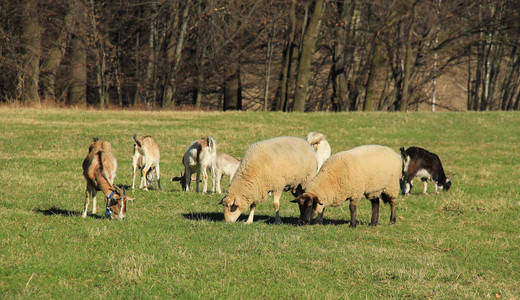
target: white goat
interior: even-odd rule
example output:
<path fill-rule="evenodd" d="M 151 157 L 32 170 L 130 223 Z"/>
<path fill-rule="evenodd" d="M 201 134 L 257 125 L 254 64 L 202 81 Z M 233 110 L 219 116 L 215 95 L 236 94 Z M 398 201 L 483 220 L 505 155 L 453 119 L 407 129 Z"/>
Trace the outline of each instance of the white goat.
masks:
<path fill-rule="evenodd" d="M 89 152 L 83 163 L 83 174 L 86 180 L 85 205 L 82 215 L 83 219 L 87 216 L 88 206 L 91 198 L 93 202 L 92 214 L 96 214 L 97 210 L 96 196 L 97 191 L 101 191 L 105 194 L 106 207 L 105 216 L 112 218 L 116 218 L 123 219 L 126 215 L 127 205 L 126 207 L 127 200 L 135 200 L 132 198 L 127 198 L 124 190 L 112 184 L 116 176 L 117 162 L 111 151 L 111 144 L 94 138 L 93 142 L 89 146 Z"/>
<path fill-rule="evenodd" d="M 160 153 L 158 145 L 150 136 L 144 136 L 137 138 L 135 134 L 133 135 L 134 145 L 134 152 L 132 164 L 133 168 L 133 173 L 132 190 L 135 190 L 135 182 L 137 169 L 141 170 L 141 179 L 139 188 L 143 188 L 148 191 L 148 186 L 153 183 L 153 171 L 155 170 L 159 190 L 161 189 L 160 178 L 160 169 L 159 165 L 160 161 Z"/>
<path fill-rule="evenodd" d="M 221 193 L 221 179 L 224 174 L 230 177 L 230 183 L 233 178 L 240 164 L 239 160 L 225 153 L 217 153 L 215 173 L 216 179 L 216 185 L 217 193 Z"/>
<path fill-rule="evenodd" d="M 191 180 L 191 175 L 196 172 L 196 192 L 199 192 L 200 173 L 202 172 L 203 185 L 203 193 L 207 192 L 207 184 L 208 178 L 207 171 L 208 167 L 211 171 L 212 176 L 213 192 L 215 191 L 215 179 L 216 149 L 216 144 L 215 139 L 211 137 L 207 137 L 193 142 L 187 149 L 184 154 L 183 158 L 184 172 L 181 176 L 173 177 L 171 181 L 179 181 L 184 191 L 189 191 Z"/>
<path fill-rule="evenodd" d="M 313 148 L 316 154 L 316 159 L 318 163 L 318 171 L 323 164 L 331 155 L 331 148 L 329 144 L 326 139 L 326 136 L 321 133 L 317 132 L 310 132 L 307 136 L 306 140 Z"/>

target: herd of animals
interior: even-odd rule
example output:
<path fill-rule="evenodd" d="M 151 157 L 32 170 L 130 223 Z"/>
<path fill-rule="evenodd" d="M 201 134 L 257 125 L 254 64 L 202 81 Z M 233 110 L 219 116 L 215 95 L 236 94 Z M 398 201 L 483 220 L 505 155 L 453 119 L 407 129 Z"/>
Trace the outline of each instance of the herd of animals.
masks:
<path fill-rule="evenodd" d="M 349 200 L 350 226 L 356 228 L 356 209 L 360 199 L 367 198 L 372 203 L 372 215 L 370 225 L 378 225 L 380 199 L 391 206 L 390 224 L 396 223 L 396 199 L 400 191 L 405 195 L 410 193 L 414 177 L 419 177 L 423 183 L 423 194 L 427 189 L 427 181 L 434 181 L 436 194 L 441 189 L 448 190 L 452 184 L 446 176 L 439 157 L 435 154 L 419 147 L 400 148 L 400 155 L 389 147 L 378 145 L 365 145 L 331 155 L 331 147 L 322 133 L 312 132 L 305 138 L 285 136 L 260 141 L 250 145 L 240 160 L 224 153 L 217 153 L 215 139 L 211 137 L 199 139 L 189 145 L 182 158 L 184 173 L 171 179 L 180 183 L 183 191 L 189 191 L 193 180 L 198 193 L 202 174 L 203 192 L 207 192 L 210 171 L 212 179 L 212 192 L 221 193 L 221 178 L 225 175 L 230 177 L 230 185 L 225 196 L 220 203 L 224 208 L 225 222 L 234 222 L 249 208 L 248 224 L 253 222 L 256 205 L 272 195 L 276 223 L 281 223 L 279 212 L 281 194 L 289 190 L 295 198 L 292 202 L 298 204 L 300 212 L 299 225 L 322 222 L 325 208 L 329 206 L 338 206 Z M 118 161 L 111 152 L 111 143 L 94 138 L 89 147 L 89 152 L 83 163 L 83 173 L 87 184 L 83 217 L 87 216 L 89 203 L 92 199 L 92 215 L 97 213 L 96 194 L 98 190 L 103 192 L 106 206 L 105 217 L 122 220 L 126 216 L 127 202 L 135 199 L 127 197 L 124 189 L 114 185 Z M 137 137 L 134 133 L 133 139 L 134 145 L 132 190 L 136 187 L 136 174 L 140 173 L 139 188 L 148 190 L 155 181 L 161 190 L 159 145 L 149 136 Z"/>

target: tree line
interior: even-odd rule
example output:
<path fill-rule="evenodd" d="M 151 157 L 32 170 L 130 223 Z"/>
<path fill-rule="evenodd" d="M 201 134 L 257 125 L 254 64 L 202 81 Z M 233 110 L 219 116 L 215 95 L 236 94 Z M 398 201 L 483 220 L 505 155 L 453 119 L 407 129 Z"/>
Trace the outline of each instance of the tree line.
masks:
<path fill-rule="evenodd" d="M 82 105 L 180 109 L 230 110 L 234 109 L 296 111 L 418 110 L 420 104 L 437 105 L 437 80 L 456 68 L 465 80 L 467 110 L 519 110 L 520 101 L 520 2 L 511 0 L 496 1 L 490 0 L 387 0 L 373 1 L 351 0 L 207 0 L 194 1 L 176 0 L 118 0 L 8 0 L 0 2 L 0 102 L 7 103 L 17 102 L 30 105 L 48 101 L 74 106 Z"/>

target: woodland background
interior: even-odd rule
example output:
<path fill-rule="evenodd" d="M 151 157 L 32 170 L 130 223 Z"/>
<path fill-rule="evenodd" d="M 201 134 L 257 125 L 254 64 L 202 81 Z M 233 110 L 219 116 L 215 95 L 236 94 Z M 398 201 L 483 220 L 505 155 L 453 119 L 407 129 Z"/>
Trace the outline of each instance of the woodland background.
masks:
<path fill-rule="evenodd" d="M 378 1 L 344 0 L 246 0 L 238 1 L 202 0 L 198 1 L 168 0 L 145 1 L 129 0 L 106 1 L 98 0 L 8 0 L 0 2 L 0 103 L 18 103 L 31 106 L 49 102 L 65 106 L 125 107 L 152 109 L 252 110 L 311 111 L 402 110 L 518 110 L 520 105 L 520 1 L 466 0 L 382 0 Z"/>

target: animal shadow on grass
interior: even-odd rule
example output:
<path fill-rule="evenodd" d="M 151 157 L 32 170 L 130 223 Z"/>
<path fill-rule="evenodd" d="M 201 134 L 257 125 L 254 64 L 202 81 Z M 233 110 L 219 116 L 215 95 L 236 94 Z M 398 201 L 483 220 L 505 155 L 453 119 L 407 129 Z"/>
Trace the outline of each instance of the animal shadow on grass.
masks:
<path fill-rule="evenodd" d="M 37 212 L 47 216 L 55 215 L 68 216 L 66 217 L 73 216 L 80 216 L 81 214 L 80 212 L 61 209 L 56 207 L 52 207 L 48 209 L 40 209 L 34 210 Z M 89 214 L 88 216 L 92 218 L 100 219 L 104 219 L 104 217 L 102 216 Z"/>
<path fill-rule="evenodd" d="M 224 217 L 223 213 L 215 212 L 195 212 L 193 213 L 189 213 L 183 214 L 183 217 L 190 220 L 199 221 L 222 222 L 224 221 Z M 262 221 L 266 224 L 275 224 L 275 217 L 268 215 L 254 215 L 254 222 L 262 222 Z M 323 219 L 323 225 L 342 225 L 349 224 L 350 220 L 341 220 Z M 296 226 L 298 225 L 298 218 L 294 217 L 281 217 L 282 224 L 288 224 Z M 238 218 L 237 222 L 245 222 L 249 216 L 247 214 L 243 214 Z M 362 225 L 365 223 L 358 220 L 358 225 Z"/>

